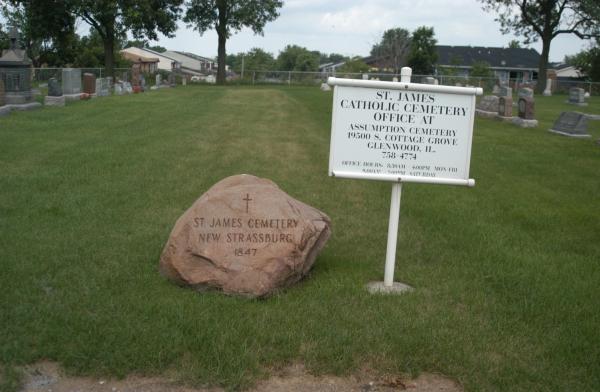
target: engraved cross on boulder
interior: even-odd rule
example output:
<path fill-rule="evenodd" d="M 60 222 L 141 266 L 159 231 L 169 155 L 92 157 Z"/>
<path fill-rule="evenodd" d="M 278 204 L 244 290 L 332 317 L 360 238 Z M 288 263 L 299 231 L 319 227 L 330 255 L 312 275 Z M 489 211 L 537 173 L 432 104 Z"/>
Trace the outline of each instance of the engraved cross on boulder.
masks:
<path fill-rule="evenodd" d="M 246 194 L 246 198 L 242 199 L 242 200 L 246 201 L 246 213 L 249 213 L 249 202 L 253 200 L 254 199 L 249 198 L 249 194 Z"/>

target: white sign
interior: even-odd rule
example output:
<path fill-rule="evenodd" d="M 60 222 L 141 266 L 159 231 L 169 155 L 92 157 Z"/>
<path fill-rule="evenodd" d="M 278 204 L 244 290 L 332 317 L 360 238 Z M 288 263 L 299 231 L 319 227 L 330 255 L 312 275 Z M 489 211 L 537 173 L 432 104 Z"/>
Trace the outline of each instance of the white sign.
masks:
<path fill-rule="evenodd" d="M 334 86 L 332 125 L 329 172 L 332 176 L 392 181 L 465 185 L 474 186 L 474 180 L 469 179 L 469 171 L 476 95 L 482 94 L 482 89 L 392 82 L 385 82 L 330 78 L 328 83 Z"/>

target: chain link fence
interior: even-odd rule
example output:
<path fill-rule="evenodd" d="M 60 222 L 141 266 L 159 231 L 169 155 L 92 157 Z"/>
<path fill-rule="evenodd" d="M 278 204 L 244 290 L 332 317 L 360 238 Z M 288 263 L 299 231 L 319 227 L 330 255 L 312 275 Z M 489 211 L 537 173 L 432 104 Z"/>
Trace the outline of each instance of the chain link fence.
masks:
<path fill-rule="evenodd" d="M 361 79 L 388 81 L 400 80 L 400 74 L 386 73 L 338 73 L 316 72 L 282 71 L 246 71 L 243 78 L 237 78 L 238 82 L 256 84 L 313 85 L 319 85 L 326 82 L 329 76 L 333 76 L 338 78 Z M 427 77 L 436 79 L 438 84 L 450 86 L 471 86 L 483 88 L 486 93 L 491 93 L 495 85 L 500 85 L 499 79 L 494 77 L 476 77 L 449 75 L 411 75 L 411 83 L 425 83 Z M 600 95 L 600 82 L 592 82 L 569 79 L 554 79 L 551 92 L 558 94 L 568 94 L 570 88 L 575 87 L 582 88 L 591 95 Z M 511 79 L 503 82 L 508 84 L 515 90 L 524 87 L 535 88 L 536 81 L 525 81 L 521 79 Z"/>

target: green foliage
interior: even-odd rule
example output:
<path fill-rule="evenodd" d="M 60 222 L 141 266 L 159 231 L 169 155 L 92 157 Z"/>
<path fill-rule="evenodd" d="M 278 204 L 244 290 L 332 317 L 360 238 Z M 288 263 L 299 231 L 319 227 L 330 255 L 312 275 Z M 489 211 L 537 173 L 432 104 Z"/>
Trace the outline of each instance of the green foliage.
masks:
<path fill-rule="evenodd" d="M 341 73 L 361 73 L 368 72 L 370 68 L 361 58 L 354 58 L 354 59 L 346 61 L 345 64 L 337 70 Z"/>
<path fill-rule="evenodd" d="M 275 61 L 274 57 L 271 53 L 267 52 L 260 48 L 252 48 L 251 50 L 245 53 L 238 53 L 237 55 L 227 56 L 228 64 L 234 72 L 239 73 L 241 72 L 243 62 L 245 71 L 265 71 L 274 69 Z"/>
<path fill-rule="evenodd" d="M 518 49 L 521 48 L 521 44 L 519 40 L 514 39 L 510 41 L 508 45 L 508 48 L 514 49 Z"/>
<path fill-rule="evenodd" d="M 164 47 L 159 45 L 155 45 L 151 46 L 146 46 L 146 48 L 154 51 L 159 53 L 163 53 L 167 51 L 168 50 Z"/>
<path fill-rule="evenodd" d="M 477 77 L 488 78 L 493 76 L 493 72 L 490 67 L 489 63 L 488 63 L 484 61 L 477 61 L 472 64 L 472 68 L 469 75 L 475 77 Z"/>
<path fill-rule="evenodd" d="M 560 34 L 574 34 L 580 38 L 600 37 L 600 2 L 595 0 L 478 0 L 483 3 L 484 10 L 497 13 L 496 20 L 501 24 L 501 31 L 505 34 L 512 32 L 518 36 L 523 36 L 525 45 L 542 40 L 542 51 L 539 64 L 539 74 L 544 76 L 539 78 L 536 88 L 539 94 L 545 89 L 549 52 L 552 40 Z"/>
<path fill-rule="evenodd" d="M 411 42 L 411 37 L 408 30 L 401 28 L 395 28 L 384 31 L 381 41 L 373 46 L 370 53 L 374 57 L 379 58 L 386 68 L 391 68 L 394 73 L 398 73 L 400 69 L 406 62 L 406 57 L 410 48 Z"/>
<path fill-rule="evenodd" d="M 138 0 L 134 2 L 129 0 L 70 0 L 73 12 L 92 27 L 102 39 L 104 47 L 104 63 L 109 74 L 113 74 L 114 62 L 114 56 L 116 40 L 125 36 L 128 30 L 136 38 L 145 37 L 152 40 L 157 40 L 159 32 L 171 38 L 177 27 L 176 22 L 181 11 L 182 0 Z"/>
<path fill-rule="evenodd" d="M 318 71 L 319 63 L 319 57 L 318 53 L 313 52 L 303 47 L 296 45 L 287 45 L 278 55 L 276 64 L 278 70 L 287 71 L 306 71 L 313 72 Z"/>
<path fill-rule="evenodd" d="M 22 388 L 23 374 L 12 366 L 8 365 L 3 365 L 0 361 L 0 392 L 17 392 L 23 389 Z"/>
<path fill-rule="evenodd" d="M 218 36 L 218 62 L 217 83 L 221 84 L 225 83 L 225 77 L 226 51 L 225 47 L 227 39 L 234 33 L 245 27 L 250 28 L 256 34 L 262 34 L 265 24 L 279 17 L 278 10 L 283 6 L 283 1 L 279 0 L 191 0 L 186 3 L 187 9 L 183 20 L 191 26 L 201 34 L 211 29 L 215 29 Z"/>
<path fill-rule="evenodd" d="M 560 112 L 572 110 L 563 96 L 536 97 L 537 128 L 526 130 L 494 120 L 475 118 L 470 173 L 478 182 L 474 188 L 404 184 L 395 280 L 415 286 L 414 292 L 400 296 L 371 296 L 363 286 L 383 277 L 391 184 L 375 181 L 343 180 L 327 176 L 331 121 L 331 96 L 314 87 L 222 88 L 190 86 L 122 97 L 115 96 L 30 112 L 14 112 L 0 119 L 0 283 L 0 364 L 27 364 L 44 358 L 59 362 L 69 374 L 103 377 L 123 377 L 128 374 L 166 375 L 191 386 L 207 383 L 238 391 L 288 364 L 303 363 L 312 374 L 336 374 L 346 377 L 363 369 L 379 369 L 387 376 L 433 372 L 457 379 L 466 391 L 523 392 L 540 391 L 600 391 L 600 315 L 597 302 L 600 297 L 600 212 L 598 208 L 600 155 L 595 140 L 600 138 L 600 121 L 587 123 L 593 139 L 568 138 L 548 132 Z M 158 272 L 158 259 L 175 221 L 207 189 L 221 179 L 241 172 L 271 179 L 292 196 L 329 214 L 334 226 L 332 235 L 306 279 L 269 299 L 258 301 L 184 289 L 168 282 Z M 587 107 L 577 108 L 587 113 L 600 113 L 600 97 L 592 96 Z"/>
<path fill-rule="evenodd" d="M 408 57 L 408 64 L 412 69 L 413 74 L 418 75 L 430 75 L 434 73 L 434 66 L 437 61 L 437 53 L 435 47 L 437 43 L 433 27 L 422 26 L 418 28 L 413 32 L 410 49 Z"/>
<path fill-rule="evenodd" d="M 350 58 L 341 54 L 335 53 L 328 54 L 324 53 L 320 53 L 320 64 L 324 64 L 331 63 L 335 64 L 350 60 Z"/>
<path fill-rule="evenodd" d="M 60 0 L 16 0 L 0 2 L 0 10 L 8 25 L 17 27 L 20 33 L 21 44 L 26 50 L 34 65 L 38 67 L 45 63 L 53 66 L 53 58 L 61 57 L 68 61 L 72 60 L 74 53 L 72 46 L 75 29 L 75 19 L 67 2 Z"/>
<path fill-rule="evenodd" d="M 71 65 L 75 67 L 88 68 L 100 68 L 104 67 L 105 55 L 105 50 L 103 40 L 97 31 L 91 29 L 89 34 L 80 38 L 76 37 L 75 45 L 76 49 L 76 55 Z M 115 68 L 124 68 L 128 67 L 132 64 L 120 55 L 119 51 L 123 48 L 131 46 L 132 41 L 126 41 L 124 35 L 121 39 L 115 40 L 114 52 L 113 55 Z M 64 62 L 61 66 L 65 65 Z"/>
<path fill-rule="evenodd" d="M 564 62 L 567 64 L 573 65 L 588 77 L 589 81 L 600 82 L 600 39 L 597 40 L 595 45 L 572 56 L 566 56 Z"/>

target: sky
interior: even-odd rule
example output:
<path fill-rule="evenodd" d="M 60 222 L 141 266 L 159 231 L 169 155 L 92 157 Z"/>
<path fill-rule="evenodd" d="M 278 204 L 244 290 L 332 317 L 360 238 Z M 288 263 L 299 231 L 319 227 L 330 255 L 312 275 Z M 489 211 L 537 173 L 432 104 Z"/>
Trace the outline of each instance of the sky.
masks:
<path fill-rule="evenodd" d="M 421 26 L 433 26 L 439 45 L 506 47 L 509 41 L 518 37 L 501 34 L 499 23 L 494 21 L 494 14 L 483 11 L 480 2 L 475 0 L 291 0 L 285 0 L 279 17 L 266 25 L 263 36 L 254 35 L 251 30 L 245 29 L 232 36 L 227 42 L 227 53 L 234 54 L 258 47 L 276 55 L 289 43 L 326 53 L 338 53 L 350 56 L 367 56 L 372 46 L 380 40 L 384 31 L 391 28 L 401 27 L 412 31 Z M 170 50 L 187 51 L 208 57 L 215 57 L 217 53 L 217 34 L 212 30 L 201 35 L 181 22 L 175 38 L 160 37 L 158 42 L 152 41 L 151 45 L 158 44 Z M 551 46 L 550 61 L 562 61 L 565 55 L 572 55 L 589 46 L 589 41 L 582 40 L 571 34 L 563 34 L 554 39 Z M 529 46 L 541 53 L 541 42 Z"/>

